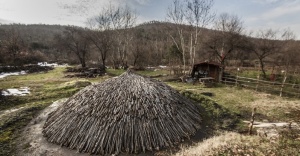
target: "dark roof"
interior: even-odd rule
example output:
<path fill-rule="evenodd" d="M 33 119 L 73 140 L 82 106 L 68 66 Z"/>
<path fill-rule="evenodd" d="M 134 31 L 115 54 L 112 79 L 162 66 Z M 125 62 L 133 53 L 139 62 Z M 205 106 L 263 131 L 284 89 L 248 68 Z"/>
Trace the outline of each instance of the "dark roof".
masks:
<path fill-rule="evenodd" d="M 219 63 L 215 62 L 208 62 L 204 61 L 206 62 L 202 62 L 194 64 L 194 66 L 205 65 L 213 65 L 214 66 L 223 67 L 223 65 Z"/>
<path fill-rule="evenodd" d="M 143 151 L 165 148 L 181 142 L 183 138 L 188 138 L 196 132 L 200 127 L 201 119 L 198 107 L 191 101 L 167 85 L 157 80 L 146 78 L 129 71 L 116 78 L 112 78 L 101 83 L 89 86 L 80 91 L 69 99 L 58 109 L 50 114 L 44 126 L 43 133 L 49 142 L 55 143 L 72 149 L 76 149 L 80 152 L 84 152 L 103 155 L 108 154 L 117 154 L 122 151 L 130 153 L 137 153 Z"/>

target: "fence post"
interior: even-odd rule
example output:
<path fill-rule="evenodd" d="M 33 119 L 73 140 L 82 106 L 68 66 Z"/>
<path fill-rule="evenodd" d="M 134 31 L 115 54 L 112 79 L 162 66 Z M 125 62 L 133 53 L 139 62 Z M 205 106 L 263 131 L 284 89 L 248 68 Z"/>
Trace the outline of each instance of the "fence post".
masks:
<path fill-rule="evenodd" d="M 238 86 L 238 78 L 239 68 L 237 68 L 236 81 L 236 86 Z"/>
<path fill-rule="evenodd" d="M 294 82 L 292 88 L 295 88 L 296 84 L 296 80 L 297 81 L 295 77 L 297 77 L 296 74 L 297 68 L 295 68 L 292 78 L 293 80 L 294 78 Z"/>
<path fill-rule="evenodd" d="M 257 78 L 256 91 L 258 91 L 259 82 L 260 78 L 260 75 L 258 75 Z"/>
<path fill-rule="evenodd" d="M 285 82 L 287 78 L 287 76 L 285 76 L 282 83 L 280 93 L 280 97 L 282 97 L 282 94 Z"/>
<path fill-rule="evenodd" d="M 253 108 L 253 109 L 250 122 L 248 132 L 249 135 L 253 134 L 252 133 L 252 131 L 254 123 L 255 118 L 256 108 Z"/>
<path fill-rule="evenodd" d="M 300 84 L 298 84 L 298 93 L 297 98 L 299 98 L 300 96 Z"/>

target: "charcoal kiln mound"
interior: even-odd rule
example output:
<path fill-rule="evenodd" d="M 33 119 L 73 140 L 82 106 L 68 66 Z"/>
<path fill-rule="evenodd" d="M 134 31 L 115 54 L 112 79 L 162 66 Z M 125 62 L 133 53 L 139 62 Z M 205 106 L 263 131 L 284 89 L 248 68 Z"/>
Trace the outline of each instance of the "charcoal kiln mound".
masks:
<path fill-rule="evenodd" d="M 157 150 L 164 148 L 171 147 L 188 138 L 196 132 L 200 128 L 201 120 L 199 109 L 193 102 L 165 84 L 157 80 L 144 77 L 134 73 L 132 71 L 128 71 L 118 77 L 107 80 L 101 83 L 86 87 L 70 98 L 60 107 L 55 111 L 50 113 L 43 128 L 43 134 L 47 139 L 50 142 L 86 153 L 99 154 L 103 155 L 108 154 L 118 154 L 122 152 L 131 153 L 136 153 Z"/>

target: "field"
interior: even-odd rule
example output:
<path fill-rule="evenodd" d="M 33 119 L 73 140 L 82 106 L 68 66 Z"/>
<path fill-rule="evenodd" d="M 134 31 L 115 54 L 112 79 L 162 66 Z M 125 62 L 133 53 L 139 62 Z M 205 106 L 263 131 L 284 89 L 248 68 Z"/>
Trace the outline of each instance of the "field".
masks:
<path fill-rule="evenodd" d="M 178 146 L 173 149 L 160 151 L 152 154 L 159 155 L 197 155 L 201 153 L 203 155 L 247 155 L 299 155 L 300 139 L 299 131 L 293 130 L 285 130 L 280 133 L 284 134 L 275 143 L 255 135 L 246 135 L 247 124 L 243 123 L 244 120 L 250 120 L 252 109 L 257 107 L 257 114 L 256 121 L 273 122 L 293 122 L 300 123 L 300 99 L 285 98 L 238 87 L 231 87 L 219 84 L 211 88 L 207 88 L 199 84 L 194 85 L 178 82 L 165 82 L 169 85 L 177 90 L 184 95 L 199 103 L 203 117 L 203 125 L 201 137 Z M 96 83 L 120 74 L 125 71 L 119 70 L 108 70 L 107 76 L 86 79 L 72 78 L 65 78 L 64 68 L 57 68 L 46 73 L 40 73 L 7 77 L 0 80 L 1 89 L 25 87 L 29 87 L 31 92 L 29 96 L 15 97 L 1 97 L 0 102 L 0 155 L 15 155 L 17 145 L 19 144 L 18 139 L 25 126 L 43 110 L 55 101 L 60 99 L 69 97 L 90 83 Z M 155 77 L 163 79 L 161 76 L 169 72 L 161 70 L 159 71 L 145 71 L 137 72 L 143 75 Z M 30 145 L 22 147 L 26 149 Z"/>

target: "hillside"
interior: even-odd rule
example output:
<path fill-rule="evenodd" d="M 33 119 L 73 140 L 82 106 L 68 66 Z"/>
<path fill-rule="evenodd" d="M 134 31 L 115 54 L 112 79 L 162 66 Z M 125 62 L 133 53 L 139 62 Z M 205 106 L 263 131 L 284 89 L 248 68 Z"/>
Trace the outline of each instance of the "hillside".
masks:
<path fill-rule="evenodd" d="M 122 62 L 128 65 L 144 66 L 169 65 L 183 65 L 182 49 L 185 48 L 185 57 L 187 66 L 191 64 L 191 55 L 190 51 L 191 43 L 195 40 L 191 40 L 191 36 L 195 34 L 193 27 L 186 25 L 177 25 L 168 22 L 150 21 L 138 25 L 132 28 L 125 30 L 118 30 L 122 35 L 118 37 L 113 29 L 109 34 L 112 39 L 110 44 L 112 47 L 108 48 L 106 59 L 107 64 L 111 65 Z M 262 57 L 264 61 L 271 61 L 283 62 L 275 65 L 284 66 L 287 61 L 297 64 L 299 58 L 297 54 L 300 52 L 292 49 L 299 49 L 299 41 L 293 41 L 294 43 L 288 45 L 282 40 L 274 40 L 271 38 L 260 38 L 248 37 L 240 33 L 223 32 L 219 30 L 201 29 L 198 40 L 202 40 L 196 45 L 195 58 L 195 62 L 200 62 L 209 60 L 223 63 L 227 65 L 243 66 L 245 60 L 249 66 L 255 66 L 255 62 L 259 62 L 258 58 Z M 68 53 L 67 49 L 62 47 L 58 47 L 57 43 L 62 43 L 54 36 L 64 36 L 68 26 L 54 25 L 28 25 L 16 24 L 14 25 L 0 25 L 0 39 L 5 40 L 4 31 L 10 31 L 13 29 L 20 34 L 21 40 L 21 44 L 25 44 L 25 48 L 30 48 L 34 50 L 39 50 L 44 54 L 45 60 L 54 60 L 60 57 L 67 58 L 72 63 L 79 63 L 77 56 L 73 53 Z M 86 57 L 87 62 L 99 62 L 100 58 L 99 52 L 92 43 L 89 43 L 90 48 L 89 53 Z M 182 30 L 182 37 L 184 45 L 180 44 L 180 38 L 177 30 Z M 118 51 L 118 44 L 125 47 L 123 54 Z M 264 49 L 270 50 L 265 55 L 262 50 Z M 256 50 L 261 52 L 257 54 L 253 53 Z M 82 29 L 88 33 L 89 29 Z M 222 56 L 221 58 L 221 50 L 224 50 Z M 99 33 L 93 30 L 93 34 Z M 64 39 L 64 42 L 71 41 Z"/>
<path fill-rule="evenodd" d="M 52 41 L 55 34 L 59 34 L 63 32 L 67 26 L 55 25 L 51 25 L 39 24 L 41 25 L 36 24 L 30 25 L 19 24 L 16 24 L 12 25 L 0 25 L 0 30 L 4 30 L 7 31 L 13 28 L 19 31 L 21 35 L 23 38 L 24 39 L 31 42 L 38 42 L 46 44 L 47 42 Z"/>

